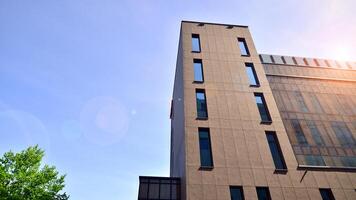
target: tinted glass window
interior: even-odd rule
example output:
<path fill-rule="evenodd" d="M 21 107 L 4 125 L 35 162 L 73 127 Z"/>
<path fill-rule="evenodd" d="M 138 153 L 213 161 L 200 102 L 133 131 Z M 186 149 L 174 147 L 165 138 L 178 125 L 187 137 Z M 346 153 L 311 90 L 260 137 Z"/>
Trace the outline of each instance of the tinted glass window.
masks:
<path fill-rule="evenodd" d="M 196 52 L 200 52 L 201 51 L 200 46 L 200 39 L 198 34 L 192 34 L 192 51 Z"/>
<path fill-rule="evenodd" d="M 345 156 L 347 157 L 340 157 L 340 159 L 343 165 L 349 167 L 356 167 L 356 157 L 351 157 Z"/>
<path fill-rule="evenodd" d="M 261 118 L 262 121 L 271 121 L 271 120 L 266 103 L 265 102 L 263 95 L 258 93 L 255 93 L 255 98 L 256 102 Z"/>
<path fill-rule="evenodd" d="M 321 196 L 323 200 L 335 200 L 334 196 L 333 195 L 331 189 L 319 189 Z"/>
<path fill-rule="evenodd" d="M 315 143 L 320 146 L 324 145 L 324 142 L 319 131 L 317 127 L 313 121 L 307 121 L 307 126 L 308 126 L 313 138 Z"/>
<path fill-rule="evenodd" d="M 316 112 L 321 113 L 325 112 L 323 110 L 323 109 L 320 104 L 318 97 L 317 98 L 316 94 L 314 94 L 310 93 L 309 96 L 310 94 L 310 99 L 313 104 L 314 108 L 315 108 Z"/>
<path fill-rule="evenodd" d="M 339 141 L 342 146 L 350 146 L 354 144 L 354 139 L 350 131 L 347 126 L 344 122 L 332 122 L 332 128 L 336 135 Z"/>
<path fill-rule="evenodd" d="M 159 197 L 159 185 L 158 183 L 156 184 L 150 184 L 149 187 L 149 195 L 148 195 L 150 199 L 158 199 Z"/>
<path fill-rule="evenodd" d="M 176 178 L 158 177 L 140 177 L 139 192 L 138 200 L 176 200 L 180 199 L 180 180 Z"/>
<path fill-rule="evenodd" d="M 203 69 L 202 60 L 198 59 L 194 59 L 194 81 L 201 82 L 205 81 L 204 80 L 203 75 Z"/>
<path fill-rule="evenodd" d="M 294 96 L 296 100 L 298 103 L 299 107 L 299 111 L 304 112 L 308 112 L 308 109 L 304 101 L 304 99 L 300 91 L 295 91 L 294 94 Z"/>
<path fill-rule="evenodd" d="M 240 50 L 242 56 L 249 56 L 249 52 L 246 42 L 244 38 L 238 38 L 238 42 Z"/>
<path fill-rule="evenodd" d="M 309 155 L 305 155 L 305 162 L 307 165 L 316 166 L 325 166 L 325 163 L 323 158 L 321 157 L 323 156 Z"/>
<path fill-rule="evenodd" d="M 291 120 L 292 125 L 295 132 L 295 135 L 297 140 L 299 144 L 303 145 L 307 145 L 308 143 L 303 132 L 301 127 L 299 121 L 295 119 Z"/>
<path fill-rule="evenodd" d="M 139 199 L 146 199 L 148 194 L 148 183 L 140 183 L 139 190 Z"/>
<path fill-rule="evenodd" d="M 199 138 L 200 156 L 201 166 L 209 167 L 213 166 L 212 153 L 211 149 L 210 136 L 209 129 L 205 128 L 199 128 Z"/>
<path fill-rule="evenodd" d="M 161 184 L 160 187 L 160 199 L 170 199 L 171 190 L 171 186 L 168 182 L 168 184 Z"/>
<path fill-rule="evenodd" d="M 266 132 L 266 134 L 268 142 L 272 156 L 276 169 L 286 169 L 286 167 L 282 152 L 279 145 L 277 137 L 275 132 Z"/>
<path fill-rule="evenodd" d="M 270 193 L 269 194 L 269 189 L 266 187 L 257 187 L 256 190 L 258 198 L 258 200 L 271 200 Z"/>
<path fill-rule="evenodd" d="M 259 85 L 259 81 L 258 81 L 256 73 L 254 67 L 252 63 L 245 63 L 246 68 L 246 72 L 249 79 L 250 85 L 256 86 Z"/>
<path fill-rule="evenodd" d="M 206 118 L 208 117 L 207 108 L 205 93 L 205 90 L 201 90 L 200 89 L 196 90 L 196 95 L 197 111 L 197 117 L 200 118 Z"/>
<path fill-rule="evenodd" d="M 178 185 L 172 185 L 171 189 L 172 193 L 171 196 L 172 194 L 172 200 L 176 200 L 180 199 L 180 185 L 176 184 Z"/>
<path fill-rule="evenodd" d="M 242 187 L 238 186 L 231 186 L 230 189 L 231 200 L 244 200 L 244 196 Z"/>

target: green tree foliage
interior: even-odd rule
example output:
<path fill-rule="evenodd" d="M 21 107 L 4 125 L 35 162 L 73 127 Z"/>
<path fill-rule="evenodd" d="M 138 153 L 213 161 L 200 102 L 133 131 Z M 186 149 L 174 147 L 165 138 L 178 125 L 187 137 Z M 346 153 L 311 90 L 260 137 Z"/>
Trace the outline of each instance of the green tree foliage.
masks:
<path fill-rule="evenodd" d="M 65 175 L 59 175 L 55 167 L 46 165 L 41 166 L 41 162 L 45 152 L 41 150 L 37 145 L 29 148 L 18 153 L 8 152 L 3 155 L 0 159 L 0 200 L 66 200 L 70 197 L 65 193 L 59 193 L 65 187 L 64 181 Z"/>

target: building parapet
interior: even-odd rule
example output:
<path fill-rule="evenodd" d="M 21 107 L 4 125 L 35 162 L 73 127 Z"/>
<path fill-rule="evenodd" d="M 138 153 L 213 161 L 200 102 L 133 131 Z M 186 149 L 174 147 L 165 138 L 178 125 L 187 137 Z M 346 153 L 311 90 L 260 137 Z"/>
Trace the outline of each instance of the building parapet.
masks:
<path fill-rule="evenodd" d="M 295 66 L 310 67 L 316 67 L 329 68 L 347 70 L 356 70 L 356 62 L 346 61 L 340 61 L 327 59 L 313 58 L 300 57 L 288 56 L 275 55 L 265 54 L 260 54 L 259 56 L 262 63 L 265 64 L 289 65 Z"/>

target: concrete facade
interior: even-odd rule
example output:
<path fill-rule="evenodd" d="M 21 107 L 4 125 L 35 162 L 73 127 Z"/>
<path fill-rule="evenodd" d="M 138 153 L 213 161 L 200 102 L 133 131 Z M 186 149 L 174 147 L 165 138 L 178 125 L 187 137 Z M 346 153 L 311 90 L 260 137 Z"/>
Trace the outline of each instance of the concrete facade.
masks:
<path fill-rule="evenodd" d="M 305 153 L 296 154 L 296 145 L 293 139 L 293 132 L 287 124 L 293 113 L 297 115 L 303 115 L 302 119 L 316 118 L 320 120 L 329 117 L 331 121 L 343 119 L 356 139 L 356 103 L 355 98 L 348 97 L 352 103 L 348 105 L 351 111 L 345 107 L 343 112 L 332 113 L 332 108 L 325 113 L 299 113 L 299 111 L 284 109 L 289 105 L 293 106 L 294 101 L 286 101 L 281 98 L 281 91 L 299 86 L 301 92 L 304 98 L 306 91 L 311 93 L 324 92 L 337 86 L 343 88 L 344 93 L 337 93 L 336 89 L 328 95 L 319 97 L 327 101 L 335 93 L 347 96 L 356 94 L 356 73 L 353 63 L 336 64 L 341 69 L 324 69 L 318 66 L 308 66 L 301 67 L 299 58 L 284 57 L 274 58 L 268 55 L 259 55 L 255 47 L 248 27 L 240 26 L 182 21 L 181 28 L 171 112 L 172 129 L 171 134 L 171 177 L 181 177 L 182 199 L 191 200 L 215 199 L 230 200 L 230 186 L 242 186 L 245 199 L 257 199 L 256 187 L 268 187 L 273 200 L 282 199 L 321 199 L 319 188 L 330 188 L 336 199 L 356 199 L 356 174 L 352 167 L 345 171 L 340 164 L 338 169 L 324 169 L 309 167 L 297 156 Z M 213 161 L 213 169 L 201 169 L 200 162 L 198 128 L 209 128 Z M 275 131 L 287 168 L 285 172 L 276 171 L 266 137 L 265 131 Z M 261 123 L 260 115 L 255 100 L 254 93 L 263 93 L 272 120 L 270 124 Z M 206 94 L 208 118 L 204 120 L 197 119 L 196 89 L 204 89 Z M 193 59 L 201 59 L 203 64 L 204 83 L 194 83 Z M 259 87 L 251 87 L 245 69 L 245 63 L 253 63 L 259 82 Z M 237 38 L 244 38 L 249 50 L 249 56 L 241 56 L 240 50 L 237 44 Z M 192 34 L 199 34 L 200 38 L 201 52 L 192 52 Z M 344 153 L 353 158 L 356 154 L 355 145 L 343 148 Z M 319 79 L 309 81 L 306 76 L 319 77 Z M 346 80 L 326 80 L 330 78 Z M 314 87 L 321 84 L 325 87 Z M 329 144 L 338 144 L 334 137 L 335 142 Z M 313 141 L 307 136 L 308 141 Z M 340 103 L 342 107 L 346 103 Z"/>

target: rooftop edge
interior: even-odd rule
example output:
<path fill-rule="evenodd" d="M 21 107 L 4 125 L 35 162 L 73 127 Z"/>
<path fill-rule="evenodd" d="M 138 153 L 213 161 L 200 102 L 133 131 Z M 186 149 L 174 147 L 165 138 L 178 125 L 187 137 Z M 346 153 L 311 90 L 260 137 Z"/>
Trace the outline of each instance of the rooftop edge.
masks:
<path fill-rule="evenodd" d="M 356 70 L 356 62 L 352 61 L 345 61 L 329 59 L 315 58 L 305 57 L 289 56 L 281 55 L 263 54 L 259 54 L 260 59 L 262 64 L 267 64 L 286 65 L 297 66 L 310 67 L 314 67 L 331 68 L 335 69 L 352 70 Z"/>
<path fill-rule="evenodd" d="M 239 27 L 242 28 L 248 28 L 248 26 L 244 25 L 227 24 L 222 23 L 218 23 L 206 22 L 196 21 L 182 20 L 181 23 L 189 23 L 204 24 L 214 25 L 225 26 Z"/>

